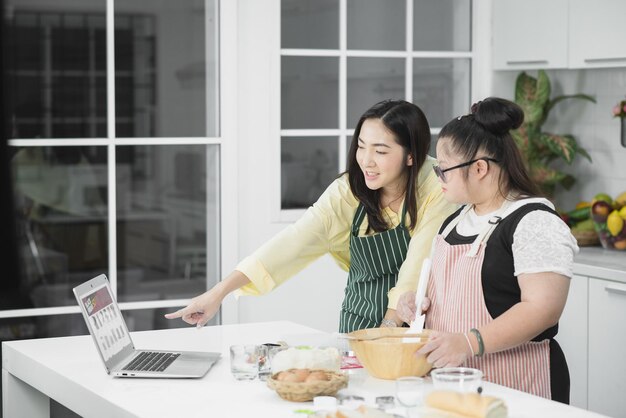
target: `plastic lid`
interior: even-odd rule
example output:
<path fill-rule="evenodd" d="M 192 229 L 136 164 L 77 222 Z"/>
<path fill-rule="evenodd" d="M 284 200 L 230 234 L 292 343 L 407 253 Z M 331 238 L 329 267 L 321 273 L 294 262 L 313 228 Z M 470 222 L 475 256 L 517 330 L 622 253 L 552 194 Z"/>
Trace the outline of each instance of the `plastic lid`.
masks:
<path fill-rule="evenodd" d="M 318 396 L 313 399 L 313 410 L 335 411 L 337 408 L 337 398 L 330 396 Z"/>

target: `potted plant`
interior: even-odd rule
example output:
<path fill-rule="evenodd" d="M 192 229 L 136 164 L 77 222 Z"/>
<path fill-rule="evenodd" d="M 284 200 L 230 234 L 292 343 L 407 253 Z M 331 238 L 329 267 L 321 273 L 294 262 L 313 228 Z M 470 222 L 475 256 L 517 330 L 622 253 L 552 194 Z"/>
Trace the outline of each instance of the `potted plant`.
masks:
<path fill-rule="evenodd" d="M 571 134 L 555 134 L 541 131 L 541 129 L 553 107 L 560 102 L 567 99 L 580 99 L 595 102 L 594 98 L 585 94 L 563 95 L 551 99 L 551 86 L 550 81 L 545 71 L 540 69 L 536 79 L 523 72 L 517 77 L 515 89 L 515 102 L 523 108 L 525 116 L 523 124 L 512 134 L 519 148 L 526 163 L 531 177 L 547 197 L 553 197 L 556 186 L 560 185 L 569 190 L 576 180 L 572 175 L 564 172 L 551 165 L 556 160 L 562 160 L 570 165 L 578 154 L 591 161 L 591 156 L 580 146 Z"/>

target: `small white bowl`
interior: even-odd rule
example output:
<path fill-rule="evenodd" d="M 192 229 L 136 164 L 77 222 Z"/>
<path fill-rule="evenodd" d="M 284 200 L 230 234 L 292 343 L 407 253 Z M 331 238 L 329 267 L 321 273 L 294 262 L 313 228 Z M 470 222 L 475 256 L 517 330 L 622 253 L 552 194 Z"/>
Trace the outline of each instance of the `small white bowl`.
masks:
<path fill-rule="evenodd" d="M 461 367 L 452 367 L 450 368 L 444 368 L 434 369 L 431 371 L 431 375 L 435 389 L 442 390 L 450 390 L 459 392 L 476 393 L 482 385 L 482 379 L 483 373 L 477 369 Z"/>

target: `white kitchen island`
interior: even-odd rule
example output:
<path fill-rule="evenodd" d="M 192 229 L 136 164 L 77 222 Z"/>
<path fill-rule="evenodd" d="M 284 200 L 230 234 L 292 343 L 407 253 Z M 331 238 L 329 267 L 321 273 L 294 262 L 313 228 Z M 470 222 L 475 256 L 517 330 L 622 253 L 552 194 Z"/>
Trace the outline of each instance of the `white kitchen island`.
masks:
<path fill-rule="evenodd" d="M 269 417 L 292 417 L 296 409 L 311 408 L 312 403 L 295 403 L 282 400 L 260 380 L 244 382 L 237 381 L 230 375 L 228 349 L 231 344 L 276 342 L 291 335 L 318 334 L 316 330 L 287 321 L 207 327 L 201 329 L 187 328 L 131 333 L 137 348 L 219 351 L 223 356 L 204 378 L 195 380 L 153 379 L 127 379 L 110 377 L 105 372 L 90 336 L 84 336 L 2 342 L 3 358 L 3 411 L 6 418 L 35 417 L 49 417 L 50 397 L 83 417 Z M 494 384 L 484 383 L 484 393 L 502 398 L 508 405 L 510 418 L 547 416 L 552 417 L 596 417 L 600 415 L 540 398 Z M 377 396 L 394 395 L 394 382 L 371 378 L 362 370 L 351 376 L 349 387 L 343 391 L 363 396 L 370 403 Z"/>

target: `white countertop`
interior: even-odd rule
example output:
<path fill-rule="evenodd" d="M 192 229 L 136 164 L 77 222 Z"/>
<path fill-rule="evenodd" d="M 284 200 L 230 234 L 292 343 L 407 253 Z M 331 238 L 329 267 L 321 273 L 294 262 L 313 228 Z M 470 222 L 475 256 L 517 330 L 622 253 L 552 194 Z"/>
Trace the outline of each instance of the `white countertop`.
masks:
<path fill-rule="evenodd" d="M 574 259 L 573 272 L 578 275 L 593 277 L 626 283 L 626 251 L 613 250 L 605 249 L 601 247 L 581 247 L 579 252 Z"/>
<path fill-rule="evenodd" d="M 8 373 L 85 417 L 208 417 L 266 417 L 270 418 L 293 417 L 295 410 L 303 408 L 310 409 L 313 403 L 296 403 L 283 400 L 264 383 L 257 380 L 247 382 L 237 381 L 230 375 L 228 349 L 231 344 L 273 342 L 300 335 L 328 335 L 307 327 L 287 321 L 205 327 L 199 330 L 188 328 L 131 333 L 137 348 L 220 351 L 224 357 L 202 379 L 131 379 L 115 378 L 107 376 L 90 336 L 84 336 L 3 342 L 3 374 Z M 502 398 L 508 405 L 510 418 L 546 416 L 555 417 L 599 417 L 600 415 L 493 384 L 484 383 L 484 393 Z M 370 401 L 376 396 L 394 395 L 394 382 L 372 378 L 362 371 L 351 376 L 347 392 L 359 395 Z"/>

